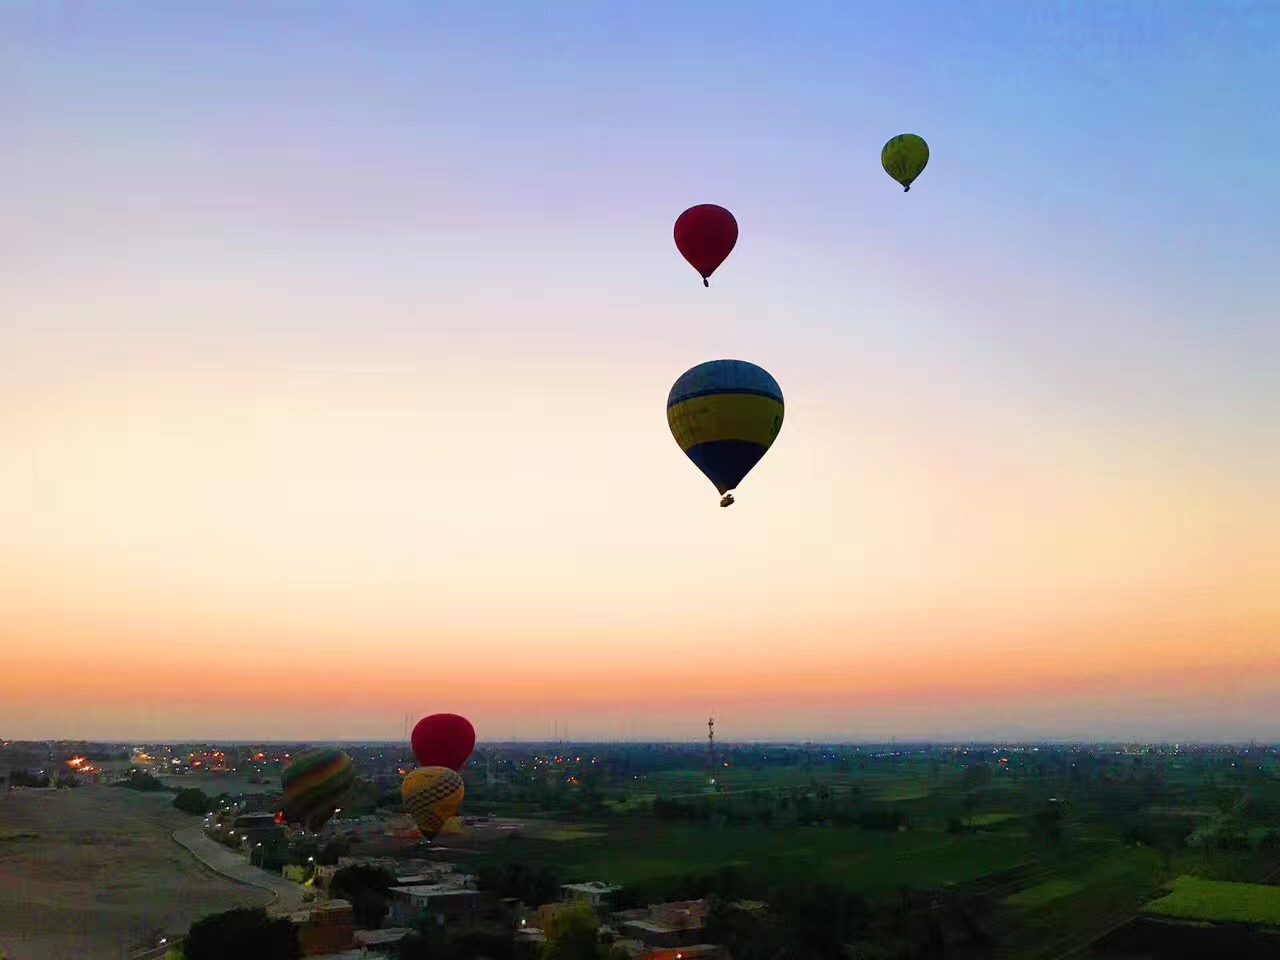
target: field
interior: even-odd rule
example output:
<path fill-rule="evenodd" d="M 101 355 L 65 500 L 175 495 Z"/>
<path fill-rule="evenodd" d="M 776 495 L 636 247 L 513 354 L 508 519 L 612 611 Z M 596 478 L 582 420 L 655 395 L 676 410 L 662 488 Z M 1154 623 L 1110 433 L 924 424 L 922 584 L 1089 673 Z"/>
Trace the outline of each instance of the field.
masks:
<path fill-rule="evenodd" d="M 1216 922 L 1229 922 L 1280 925 L 1280 887 L 1271 885 L 1225 882 L 1183 876 L 1176 879 L 1169 894 L 1148 904 L 1145 910 L 1150 913 L 1182 919 Z"/>
<path fill-rule="evenodd" d="M 24 960 L 119 958 L 161 935 L 184 931 L 191 921 L 209 912 L 264 903 L 268 893 L 241 886 L 204 869 L 170 839 L 172 831 L 193 821 L 171 808 L 171 794 L 143 794 L 118 787 L 84 786 L 65 790 L 16 790 L 0 796 L 0 953 Z"/>
<path fill-rule="evenodd" d="M 988 777 L 967 777 L 957 765 L 883 753 L 835 765 L 739 766 L 718 770 L 713 791 L 704 772 L 688 769 L 650 773 L 606 797 L 603 815 L 572 818 L 527 807 L 526 820 L 557 817 L 555 828 L 510 837 L 485 849 L 481 858 L 555 868 L 563 881 L 598 880 L 622 885 L 639 898 L 668 898 L 706 887 L 693 881 L 733 866 L 763 889 L 800 880 L 826 880 L 856 890 L 877 909 L 892 909 L 901 888 L 947 889 L 981 895 L 992 911 L 984 922 L 996 941 L 998 955 L 1009 960 L 1046 960 L 1078 956 L 1096 939 L 1132 919 L 1180 873 L 1221 880 L 1258 881 L 1280 870 L 1276 855 L 1260 845 L 1272 822 L 1264 819 L 1247 825 L 1245 849 L 1185 842 L 1192 833 L 1237 820 L 1246 794 L 1214 785 L 1203 774 L 1164 767 L 1165 786 L 1152 791 L 1124 760 L 1108 777 L 1071 777 L 1069 759 L 1058 776 L 994 767 Z M 847 816 L 839 823 L 830 810 L 879 810 L 905 815 L 904 830 L 883 829 Z M 829 812 L 807 827 L 797 823 L 799 810 L 812 810 L 825 803 Z M 1247 796 L 1266 798 L 1264 787 L 1253 784 Z M 1140 828 L 1155 832 L 1136 839 L 1124 831 Z M 586 829 L 575 838 L 566 818 Z M 1280 826 L 1280 790 L 1273 815 Z M 702 820 L 689 814 L 703 808 Z"/>
<path fill-rule="evenodd" d="M 594 880 L 643 886 L 656 882 L 676 881 L 688 875 L 713 872 L 725 866 L 749 866 L 778 880 L 822 878 L 851 885 L 872 896 L 891 893 L 903 884 L 958 884 L 995 872 L 1011 869 L 1028 861 L 1024 842 L 996 835 L 951 836 L 938 832 L 885 833 L 817 827 L 772 830 L 756 826 L 711 828 L 699 824 L 610 825 L 607 834 L 551 844 L 530 837 L 513 839 L 503 852 L 506 857 L 530 863 L 552 863 L 571 881 Z"/>
<path fill-rule="evenodd" d="M 170 775 L 161 775 L 157 778 L 166 786 L 176 790 L 191 788 L 197 788 L 214 797 L 224 792 L 233 796 L 258 793 L 278 792 L 280 788 L 278 779 L 268 779 L 266 783 L 251 783 L 247 776 L 236 774 L 213 774 L 191 773 L 178 776 Z"/>

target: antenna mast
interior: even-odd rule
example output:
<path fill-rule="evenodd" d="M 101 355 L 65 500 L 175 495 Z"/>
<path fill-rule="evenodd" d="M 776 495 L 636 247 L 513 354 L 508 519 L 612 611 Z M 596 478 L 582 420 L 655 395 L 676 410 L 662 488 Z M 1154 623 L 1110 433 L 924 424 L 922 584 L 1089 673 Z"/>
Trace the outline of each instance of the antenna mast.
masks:
<path fill-rule="evenodd" d="M 713 785 L 715 781 L 716 763 L 714 740 L 714 716 L 710 716 L 707 723 L 708 731 L 709 780 Z"/>

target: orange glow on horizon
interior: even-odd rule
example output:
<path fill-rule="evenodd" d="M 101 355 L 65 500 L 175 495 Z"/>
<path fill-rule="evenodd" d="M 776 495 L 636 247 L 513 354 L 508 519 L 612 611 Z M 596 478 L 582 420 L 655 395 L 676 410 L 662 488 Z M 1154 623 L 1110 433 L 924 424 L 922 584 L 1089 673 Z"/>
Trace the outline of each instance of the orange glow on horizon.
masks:
<path fill-rule="evenodd" d="M 639 394 L 613 412 L 591 412 L 598 385 L 566 377 L 527 397 L 526 412 L 548 428 L 536 443 L 498 408 L 477 407 L 444 421 L 421 419 L 461 389 L 459 383 L 347 379 L 338 390 L 308 383 L 240 384 L 235 392 L 169 384 L 163 401 L 140 388 L 91 393 L 0 424 L 0 452 L 27 449 L 33 469 L 0 471 L 0 568 L 21 599 L 0 612 L 0 627 L 10 639 L 4 690 L 11 718 L 39 715 L 49 689 L 103 723 L 130 715 L 139 700 L 172 717 L 199 701 L 216 715 L 283 718 L 325 706 L 329 716 L 375 717 L 389 702 L 425 704 L 434 682 L 468 715 L 504 726 L 538 722 L 534 716 L 615 711 L 669 716 L 694 703 L 884 712 L 905 703 L 1001 709 L 1047 697 L 1083 702 L 1110 690 L 1163 691 L 1191 699 L 1215 696 L 1213 683 L 1262 691 L 1277 665 L 1276 557 L 1263 549 L 1273 512 L 1247 483 L 1171 460 L 1144 462 L 1103 440 L 1059 439 L 1057 456 L 1077 450 L 1069 478 L 1054 461 L 954 446 L 930 424 L 858 425 L 858 449 L 878 454 L 857 464 L 819 407 L 789 429 L 733 517 L 721 516 Z M 544 472 L 508 494 L 500 460 L 544 463 Z M 623 459 L 636 468 L 629 485 L 645 493 L 620 506 L 607 470 Z M 45 496 L 57 479 L 59 511 L 15 511 Z M 589 458 L 573 442 L 585 430 L 604 445 Z M 490 435 L 499 454 L 476 450 L 471 436 Z M 848 481 L 862 489 L 836 496 Z"/>

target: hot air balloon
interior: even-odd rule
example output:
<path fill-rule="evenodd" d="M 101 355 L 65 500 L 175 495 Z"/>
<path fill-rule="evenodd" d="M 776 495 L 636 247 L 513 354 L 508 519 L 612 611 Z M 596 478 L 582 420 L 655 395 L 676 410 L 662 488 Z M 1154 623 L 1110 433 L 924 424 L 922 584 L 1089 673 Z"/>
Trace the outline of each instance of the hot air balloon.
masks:
<path fill-rule="evenodd" d="M 448 820 L 455 815 L 463 800 L 465 791 L 463 778 L 455 771 L 444 766 L 429 766 L 412 770 L 403 780 L 401 790 L 403 804 L 426 839 L 433 839 Z"/>
<path fill-rule="evenodd" d="M 441 834 L 448 835 L 466 835 L 467 831 L 466 827 L 459 816 L 454 816 L 445 821 L 440 831 Z"/>
<path fill-rule="evenodd" d="M 334 749 L 309 749 L 298 752 L 281 773 L 285 817 L 288 821 L 301 823 L 306 830 L 314 832 L 319 830 L 342 804 L 355 779 L 355 771 L 350 757 L 344 752 Z"/>
<path fill-rule="evenodd" d="M 890 139 L 882 149 L 882 165 L 887 173 L 904 187 L 904 192 L 909 191 L 911 185 L 927 165 L 929 158 L 929 148 L 924 139 L 914 134 L 901 134 Z"/>
<path fill-rule="evenodd" d="M 415 726 L 411 736 L 412 751 L 421 766 L 441 766 L 458 770 L 464 765 L 474 749 L 476 737 L 474 727 L 467 719 L 455 714 L 434 714 L 421 719 Z"/>
<path fill-rule="evenodd" d="M 683 212 L 675 222 L 674 237 L 676 245 L 682 255 L 701 275 L 705 286 L 709 286 L 709 278 L 733 250 L 738 237 L 738 225 L 733 215 L 726 209 L 714 204 L 700 204 L 692 207 Z"/>
<path fill-rule="evenodd" d="M 683 374 L 672 387 L 667 402 L 667 416 L 670 429 L 680 447 L 723 496 L 721 507 L 729 507 L 734 501 L 731 491 L 736 488 L 774 442 L 783 423 L 784 405 L 780 387 L 768 372 L 753 364 L 737 360 L 715 360 L 698 365 Z"/>

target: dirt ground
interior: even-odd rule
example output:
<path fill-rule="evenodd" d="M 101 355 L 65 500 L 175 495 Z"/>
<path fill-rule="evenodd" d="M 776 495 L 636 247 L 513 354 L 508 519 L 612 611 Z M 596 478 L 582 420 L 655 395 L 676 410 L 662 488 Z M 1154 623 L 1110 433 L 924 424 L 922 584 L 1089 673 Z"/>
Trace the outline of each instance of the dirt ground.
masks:
<path fill-rule="evenodd" d="M 118 787 L 89 785 L 73 789 L 0 791 L 0 955 L 12 960 L 122 960 L 143 947 L 155 945 L 159 936 L 184 933 L 194 918 L 233 907 L 262 905 L 271 897 L 267 892 L 239 885 L 203 867 L 171 839 L 171 831 L 194 821 L 172 808 L 172 794 L 144 794 Z"/>

